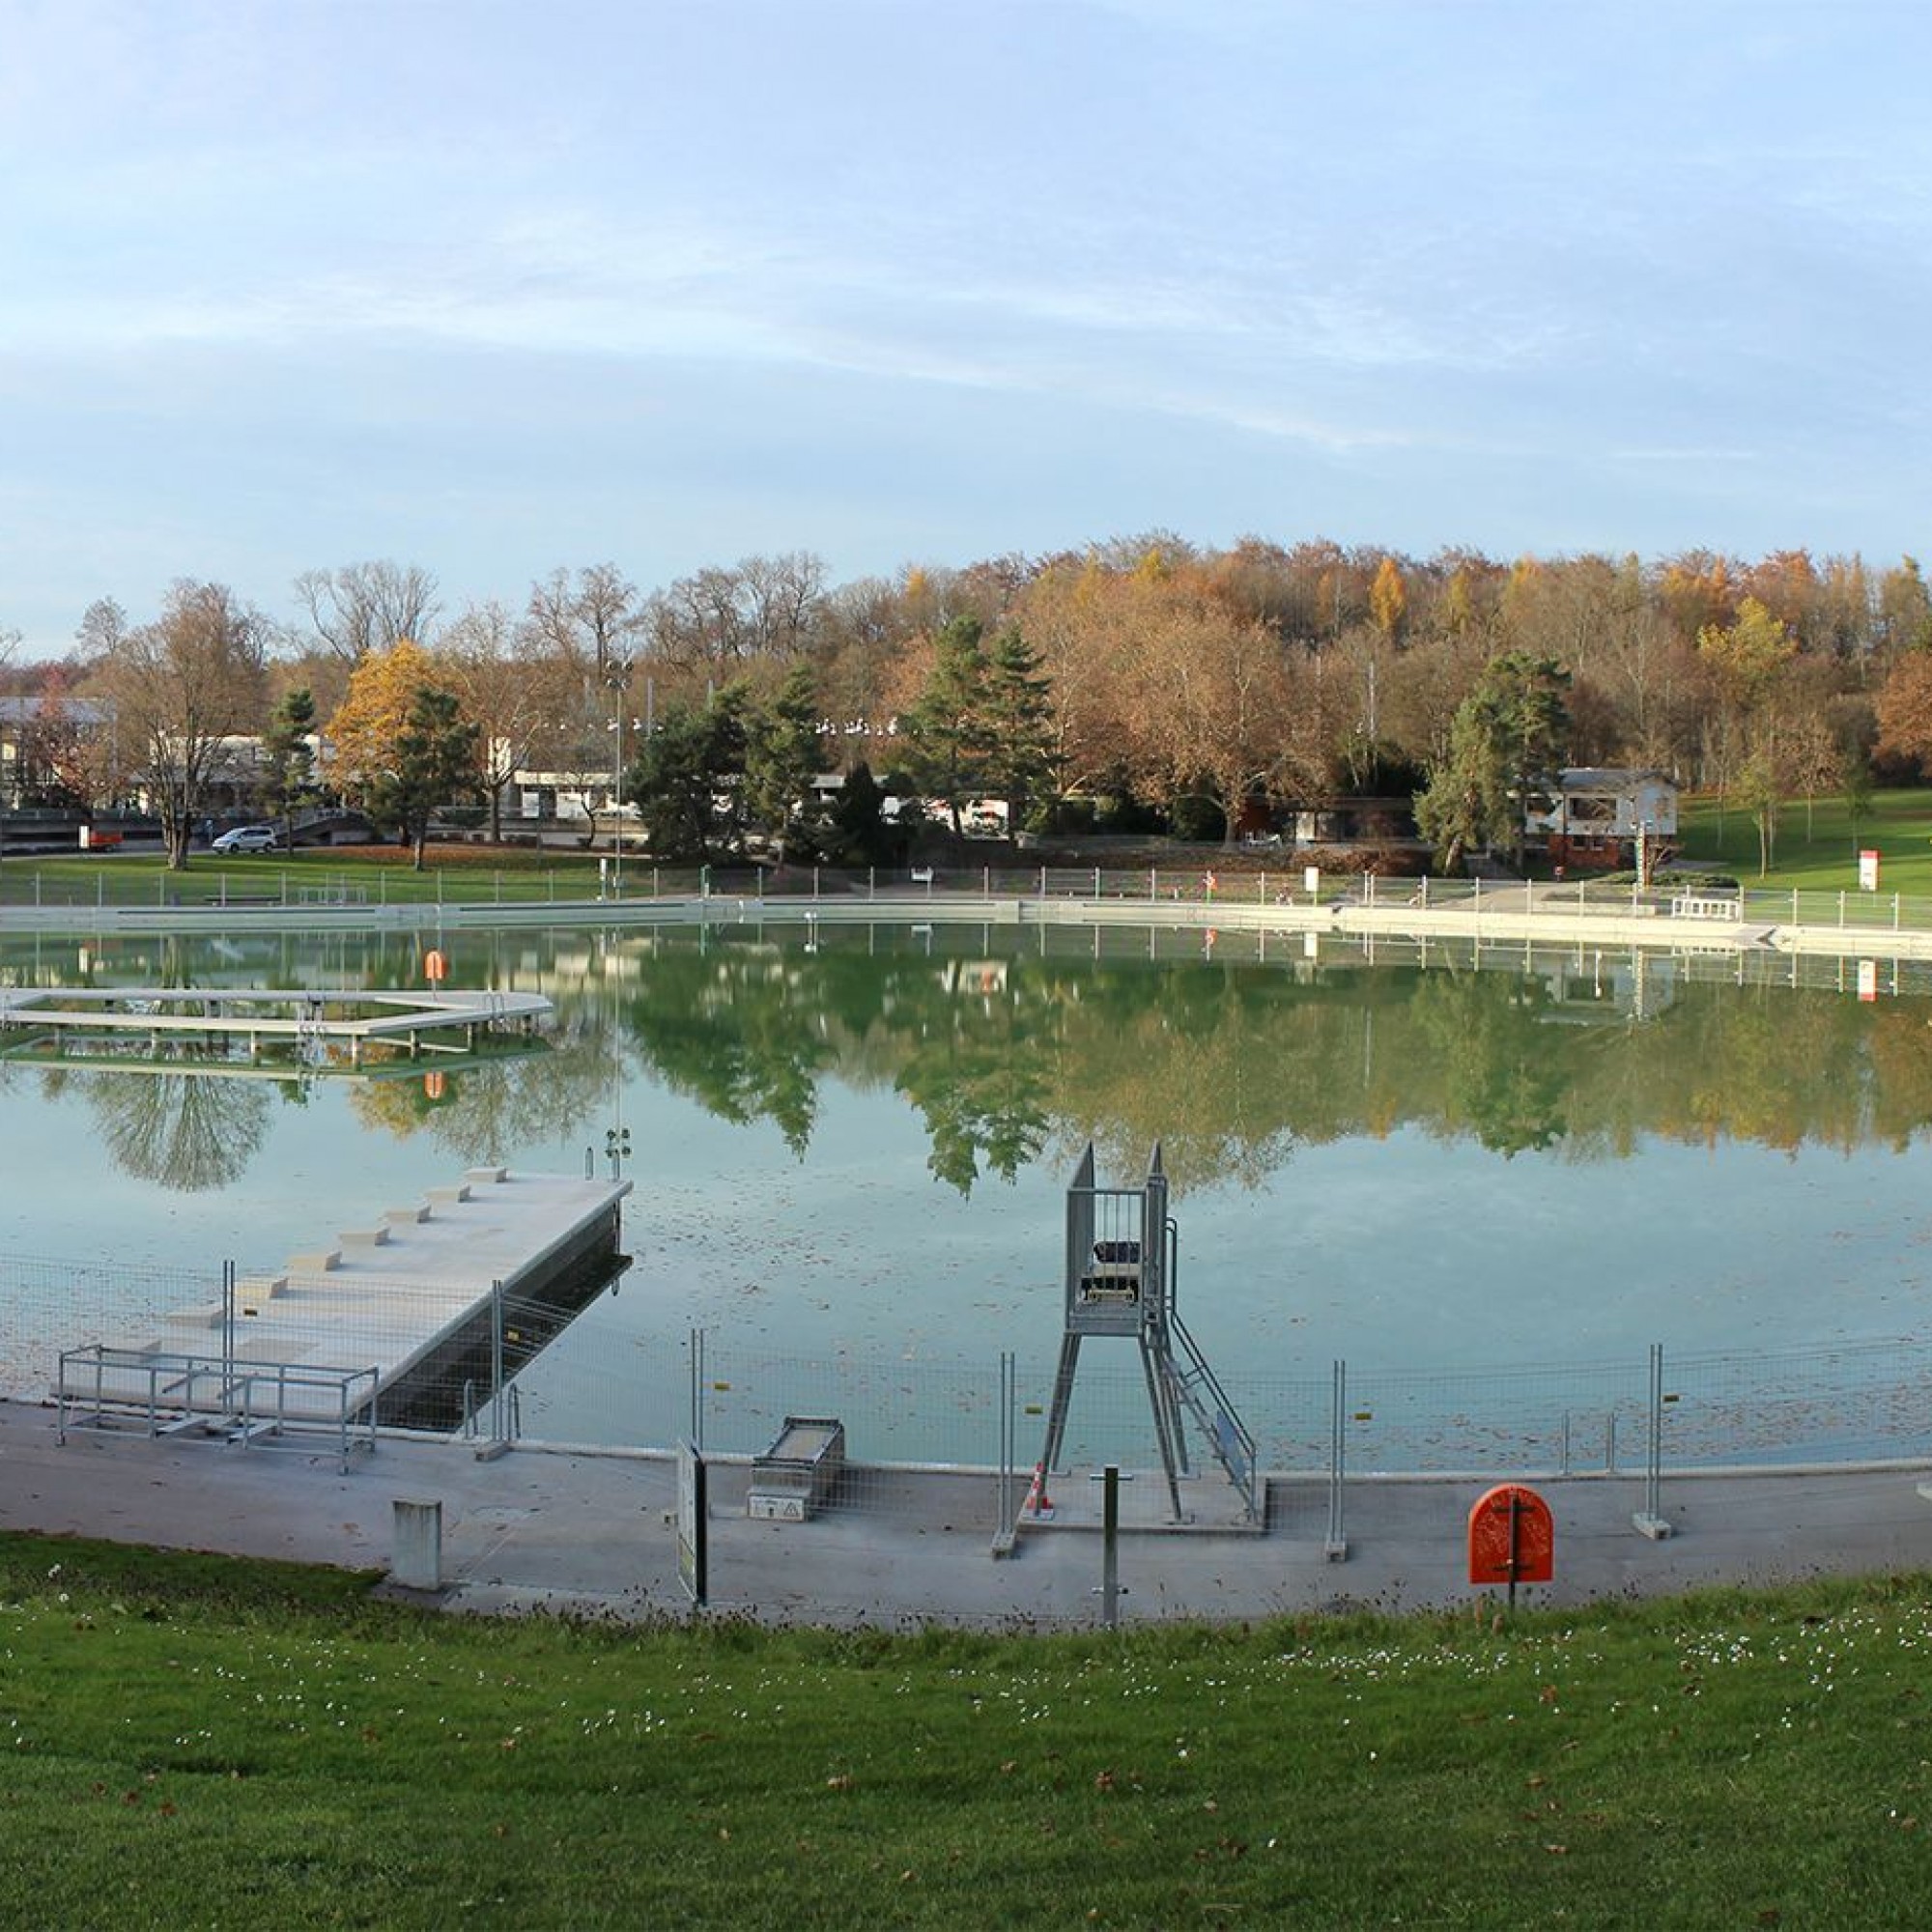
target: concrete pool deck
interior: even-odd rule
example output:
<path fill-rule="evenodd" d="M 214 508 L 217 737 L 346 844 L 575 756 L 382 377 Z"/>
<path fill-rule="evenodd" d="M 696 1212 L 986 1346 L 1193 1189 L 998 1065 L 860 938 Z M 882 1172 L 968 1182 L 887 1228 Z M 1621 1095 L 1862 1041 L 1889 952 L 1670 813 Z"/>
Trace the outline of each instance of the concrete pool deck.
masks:
<path fill-rule="evenodd" d="M 389 1436 L 344 1473 L 329 1444 L 317 1440 L 243 1448 L 151 1439 L 140 1434 L 75 1434 L 62 1446 L 50 1406 L 0 1401 L 0 1529 L 387 1571 L 395 1551 L 395 1503 L 440 1503 L 441 1590 L 424 1599 L 456 1613 L 569 1615 L 637 1624 L 687 1612 L 676 1566 L 674 1463 L 666 1458 L 525 1446 L 487 1461 L 469 1443 Z M 770 1622 L 910 1629 L 932 1623 L 1032 1630 L 1098 1624 L 1101 1538 L 1082 1528 L 1025 1530 L 1011 1558 L 990 1556 L 995 1499 L 989 1478 L 866 1472 L 868 1507 L 839 1500 L 807 1523 L 751 1520 L 742 1510 L 747 1467 L 713 1464 L 710 1609 Z M 1932 1501 L 1918 1492 L 1925 1469 L 1664 1478 L 1661 1505 L 1674 1534 L 1653 1543 L 1632 1527 L 1645 1492 L 1640 1478 L 1577 1477 L 1540 1485 L 1555 1515 L 1555 1582 L 1521 1592 L 1524 1604 L 1670 1594 L 1708 1584 L 1763 1584 L 1827 1574 L 1887 1574 L 1932 1569 Z M 1366 1479 L 1348 1488 L 1348 1560 L 1325 1561 L 1326 1485 L 1314 1477 L 1273 1482 L 1268 1534 L 1123 1535 L 1120 1548 L 1122 1619 L 1249 1619 L 1292 1612 L 1467 1605 L 1464 1522 L 1486 1481 Z"/>

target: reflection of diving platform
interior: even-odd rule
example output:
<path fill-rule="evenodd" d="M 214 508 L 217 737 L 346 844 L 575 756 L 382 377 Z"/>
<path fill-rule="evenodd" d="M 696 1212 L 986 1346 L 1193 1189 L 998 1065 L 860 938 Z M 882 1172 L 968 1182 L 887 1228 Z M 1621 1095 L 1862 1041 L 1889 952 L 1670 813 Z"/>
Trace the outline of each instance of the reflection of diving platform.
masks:
<path fill-rule="evenodd" d="M 65 1056 L 75 1047 L 95 1058 L 137 1052 L 157 1060 L 165 1047 L 245 1064 L 270 1054 L 321 1069 L 331 1065 L 360 1067 L 368 1058 L 474 1052 L 488 1035 L 528 1035 L 554 1010 L 548 998 L 530 993 L 488 991 L 397 992 L 283 989 L 0 988 L 0 1028 L 20 1036 L 27 1050 Z"/>
<path fill-rule="evenodd" d="M 219 1298 L 172 1312 L 159 1334 L 63 1351 L 56 1390 L 64 1427 L 145 1422 L 151 1435 L 199 1430 L 243 1438 L 288 1426 L 339 1429 L 345 1444 L 384 1424 L 451 1429 L 472 1412 L 622 1269 L 620 1206 L 632 1183 L 517 1174 L 484 1167 L 314 1251 L 291 1257 L 279 1274 L 224 1280 Z"/>

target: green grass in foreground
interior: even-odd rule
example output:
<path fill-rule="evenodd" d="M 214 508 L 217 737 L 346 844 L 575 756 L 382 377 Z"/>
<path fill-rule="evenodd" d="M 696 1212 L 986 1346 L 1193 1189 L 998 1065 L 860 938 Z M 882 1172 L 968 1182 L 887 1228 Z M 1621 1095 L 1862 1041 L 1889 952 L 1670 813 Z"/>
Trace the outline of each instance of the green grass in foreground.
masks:
<path fill-rule="evenodd" d="M 1474 1615 L 1175 1629 L 1089 1637 L 888 1636 L 470 1622 L 367 1601 L 366 1578 L 12 1536 L 0 1539 L 1 1919 L 28 1924 L 729 1925 L 1268 1924 L 1907 1925 L 1932 1918 L 1932 1579 L 1921 1577 L 1522 1616 L 1509 1629 Z"/>

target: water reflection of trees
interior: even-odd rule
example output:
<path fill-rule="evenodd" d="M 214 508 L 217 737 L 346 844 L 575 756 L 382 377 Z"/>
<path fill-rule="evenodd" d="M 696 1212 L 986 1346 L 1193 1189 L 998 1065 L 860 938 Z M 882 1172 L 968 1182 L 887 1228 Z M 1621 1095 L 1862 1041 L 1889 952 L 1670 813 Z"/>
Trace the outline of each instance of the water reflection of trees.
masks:
<path fill-rule="evenodd" d="M 931 1172 L 961 1192 L 1042 1159 L 1067 1165 L 1091 1139 L 1107 1172 L 1137 1173 L 1157 1139 L 1177 1189 L 1212 1182 L 1262 1183 L 1301 1147 L 1406 1130 L 1492 1150 L 1587 1162 L 1627 1157 L 1648 1137 L 1691 1144 L 1732 1139 L 1777 1148 L 1907 1146 L 1932 1122 L 1932 1031 L 1924 1003 L 1895 999 L 1870 1007 L 1830 990 L 1670 982 L 1642 1021 L 1543 972 L 1330 964 L 1104 963 L 1038 955 L 997 957 L 1001 937 L 938 929 L 927 939 L 883 929 L 824 934 L 815 952 L 748 935 L 470 934 L 451 940 L 453 980 L 547 991 L 559 1008 L 542 1055 L 356 1086 L 349 1102 L 363 1124 L 432 1143 L 476 1164 L 608 1124 L 614 1095 L 639 1068 L 724 1121 L 771 1123 L 802 1157 L 817 1128 L 825 1082 L 901 1097 L 928 1141 Z M 46 1099 L 80 1085 L 116 1160 L 170 1186 L 214 1186 L 242 1172 L 267 1132 L 276 1083 L 39 1069 Z M 263 978 L 355 980 L 355 948 L 286 936 Z M 416 944 L 384 936 L 368 977 L 391 985 L 420 983 Z M 144 968 L 208 978 L 208 960 L 155 957 Z"/>
<path fill-rule="evenodd" d="M 933 1173 L 963 1191 L 986 1174 L 1009 1177 L 1043 1153 L 1068 1156 L 1091 1138 L 1108 1167 L 1128 1172 L 1159 1139 L 1176 1185 L 1265 1179 L 1299 1145 L 1411 1129 L 1508 1155 L 1538 1151 L 1575 1161 L 1626 1157 L 1645 1135 L 1689 1143 L 1725 1137 L 1776 1147 L 1905 1145 L 1932 1120 L 1932 1029 L 1910 1004 L 1868 1009 L 1830 992 L 1682 983 L 1654 1016 L 1639 1021 L 1607 1001 L 1586 1009 L 1539 973 L 1407 968 L 1293 972 L 1257 965 L 1100 965 L 1037 957 L 980 963 L 826 943 L 816 953 L 713 939 L 703 948 L 660 945 L 622 1006 L 621 1020 L 644 1065 L 724 1120 L 772 1120 L 802 1153 L 814 1124 L 816 1083 L 826 1078 L 902 1094 L 924 1122 Z"/>
<path fill-rule="evenodd" d="M 84 1076 L 80 1089 L 93 1115 L 103 1148 L 124 1172 L 176 1191 L 194 1192 L 225 1187 L 244 1171 L 265 1139 L 273 1103 L 273 1088 L 266 1081 L 195 1074 L 100 1071 Z"/>
<path fill-rule="evenodd" d="M 517 1147 L 562 1139 L 608 1107 L 613 1071 L 601 1032 L 580 1030 L 548 1052 L 440 1069 L 430 1067 L 415 1075 L 356 1083 L 349 1094 L 349 1108 L 362 1125 L 402 1138 L 420 1137 L 472 1165 L 498 1162 Z"/>

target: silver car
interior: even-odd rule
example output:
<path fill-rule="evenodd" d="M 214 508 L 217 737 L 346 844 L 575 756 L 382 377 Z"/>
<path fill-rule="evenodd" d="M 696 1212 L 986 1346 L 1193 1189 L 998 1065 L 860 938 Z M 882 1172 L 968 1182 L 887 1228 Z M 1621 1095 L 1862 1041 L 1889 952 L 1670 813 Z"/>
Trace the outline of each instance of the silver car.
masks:
<path fill-rule="evenodd" d="M 262 852 L 279 849 L 281 841 L 278 829 L 274 826 L 258 824 L 236 827 L 216 837 L 213 842 L 213 851 L 223 853 Z"/>

